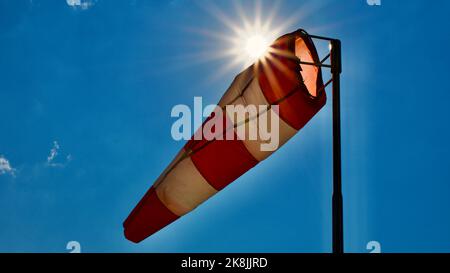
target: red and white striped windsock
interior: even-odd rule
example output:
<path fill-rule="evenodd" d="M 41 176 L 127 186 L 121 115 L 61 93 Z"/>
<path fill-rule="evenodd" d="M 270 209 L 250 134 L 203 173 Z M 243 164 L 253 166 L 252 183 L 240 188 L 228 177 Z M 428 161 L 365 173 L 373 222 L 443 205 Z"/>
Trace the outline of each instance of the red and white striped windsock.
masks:
<path fill-rule="evenodd" d="M 125 221 L 123 225 L 126 238 L 134 242 L 139 242 L 146 238 L 195 208 L 270 155 L 274 151 L 262 151 L 260 147 L 264 140 L 259 139 L 251 140 L 238 136 L 236 131 L 237 127 L 233 125 L 234 140 L 197 140 L 191 138 L 167 168 L 150 188 Z M 224 107 L 228 105 L 279 105 L 276 112 L 273 107 L 266 111 L 267 116 L 276 115 L 279 119 L 279 147 L 297 133 L 326 103 L 326 97 L 320 67 L 306 64 L 300 64 L 300 62 L 316 63 L 320 61 L 312 40 L 302 29 L 278 38 L 271 47 L 267 57 L 259 60 L 238 75 L 220 100 L 217 106 Z M 235 120 L 224 113 L 224 119 Z M 249 119 L 246 126 L 255 121 Z M 225 130 L 219 133 L 226 134 Z"/>

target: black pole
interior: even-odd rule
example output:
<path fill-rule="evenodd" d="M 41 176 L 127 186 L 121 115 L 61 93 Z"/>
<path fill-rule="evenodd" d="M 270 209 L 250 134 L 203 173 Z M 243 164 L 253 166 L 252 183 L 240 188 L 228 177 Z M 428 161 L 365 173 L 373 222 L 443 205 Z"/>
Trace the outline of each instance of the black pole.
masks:
<path fill-rule="evenodd" d="M 333 184 L 332 207 L 332 253 L 339 254 L 344 252 L 343 235 L 343 201 L 342 192 L 341 169 L 341 136 L 340 113 L 340 75 L 342 70 L 341 61 L 341 41 L 333 39 L 330 41 L 331 49 L 331 70 L 333 86 L 332 89 L 332 116 L 333 122 Z"/>
<path fill-rule="evenodd" d="M 339 254 L 344 253 L 344 240 L 343 217 L 343 204 L 341 172 L 341 135 L 340 112 L 340 75 L 342 71 L 341 54 L 341 44 L 340 40 L 330 38 L 321 36 L 307 34 L 305 31 L 300 29 L 299 32 L 308 36 L 313 39 L 317 39 L 327 41 L 330 43 L 330 54 L 323 58 L 323 59 L 319 64 L 302 62 L 311 65 L 315 65 L 323 67 L 331 68 L 332 79 L 331 80 L 333 84 L 332 91 L 332 109 L 333 131 L 333 183 L 332 206 L 332 252 L 335 254 Z M 328 59 L 330 56 L 330 65 L 324 64 L 324 61 Z"/>

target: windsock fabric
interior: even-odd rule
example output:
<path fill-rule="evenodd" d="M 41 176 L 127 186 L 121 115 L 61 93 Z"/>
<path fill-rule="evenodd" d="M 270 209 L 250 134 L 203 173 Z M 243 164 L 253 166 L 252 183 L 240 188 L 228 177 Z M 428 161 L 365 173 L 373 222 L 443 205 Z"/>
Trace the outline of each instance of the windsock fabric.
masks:
<path fill-rule="evenodd" d="M 210 116 L 205 123 L 211 118 L 222 118 L 234 126 L 215 133 L 219 134 L 234 133 L 234 140 L 205 140 L 196 140 L 192 137 L 144 196 L 124 222 L 125 237 L 136 244 L 192 210 L 272 154 L 274 151 L 261 151 L 261 145 L 265 141 L 260 139 L 252 140 L 238 136 L 235 121 L 224 112 L 223 116 Z M 326 103 L 326 99 L 320 67 L 298 62 L 320 63 L 318 55 L 312 41 L 304 31 L 297 31 L 280 37 L 271 47 L 268 57 L 260 60 L 239 74 L 220 100 L 218 106 L 223 108 L 227 105 L 279 105 L 278 112 L 272 108 L 261 114 L 270 120 L 270 115 L 277 115 L 279 119 L 279 148 L 298 132 Z M 245 126 L 258 126 L 255 119 L 249 119 Z"/>

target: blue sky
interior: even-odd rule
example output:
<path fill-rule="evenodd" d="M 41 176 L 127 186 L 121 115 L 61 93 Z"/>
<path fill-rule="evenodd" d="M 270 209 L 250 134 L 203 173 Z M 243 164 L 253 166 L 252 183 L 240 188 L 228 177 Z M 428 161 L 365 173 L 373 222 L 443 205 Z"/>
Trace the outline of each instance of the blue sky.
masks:
<path fill-rule="evenodd" d="M 206 8 L 207 1 L 80 1 L 90 5 L 77 5 L 77 1 L 30 0 L 16 1 L 0 0 L 0 193 L 0 252 L 66 252 L 67 241 L 79 241 L 84 252 L 329 252 L 331 244 L 331 101 L 301 132 L 279 151 L 194 211 L 138 245 L 128 242 L 122 235 L 122 222 L 141 197 L 184 143 L 172 140 L 170 130 L 174 119 L 170 117 L 171 107 L 180 103 L 192 105 L 194 96 L 202 96 L 205 103 L 216 103 L 240 68 L 224 69 L 230 60 L 206 58 L 203 53 L 220 51 L 224 46 L 198 30 L 205 30 L 229 36 L 229 29 Z M 342 139 L 346 250 L 350 252 L 366 252 L 367 241 L 380 241 L 383 252 L 450 252 L 450 160 L 449 88 L 446 82 L 450 57 L 446 53 L 450 45 L 448 13 L 449 1 L 382 1 L 379 7 L 368 6 L 365 0 L 333 1 L 286 1 L 280 1 L 274 24 L 280 24 L 288 18 L 296 18 L 286 32 L 304 28 L 312 33 L 341 39 L 343 46 L 342 103 Z M 239 18 L 232 1 L 215 1 L 213 5 L 239 25 Z M 243 10 L 251 19 L 254 10 L 252 1 L 244 1 Z M 272 10 L 272 1 L 262 1 L 262 18 Z"/>

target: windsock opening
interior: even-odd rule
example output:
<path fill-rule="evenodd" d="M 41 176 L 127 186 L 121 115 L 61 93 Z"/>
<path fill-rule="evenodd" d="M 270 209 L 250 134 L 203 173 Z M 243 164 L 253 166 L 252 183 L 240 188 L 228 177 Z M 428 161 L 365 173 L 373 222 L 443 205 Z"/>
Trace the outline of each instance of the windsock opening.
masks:
<path fill-rule="evenodd" d="M 313 97 L 318 97 L 317 82 L 318 76 L 320 72 L 318 66 L 309 64 L 304 64 L 300 63 L 300 73 L 302 77 L 303 81 L 306 86 L 308 93 Z M 317 53 L 313 52 L 308 46 L 305 41 L 307 41 L 303 37 L 299 37 L 295 39 L 295 55 L 300 61 L 310 63 L 318 63 L 317 57 Z"/>
<path fill-rule="evenodd" d="M 258 70 L 264 79 L 262 81 L 263 86 L 278 99 L 288 94 L 294 89 L 301 90 L 306 95 L 313 99 L 322 97 L 323 89 L 323 84 L 321 72 L 321 68 L 316 64 L 320 63 L 319 57 L 313 41 L 304 30 L 298 30 L 297 31 L 287 34 L 277 39 L 272 45 L 269 50 L 269 54 L 257 63 Z M 278 100 L 273 101 L 278 103 Z"/>

